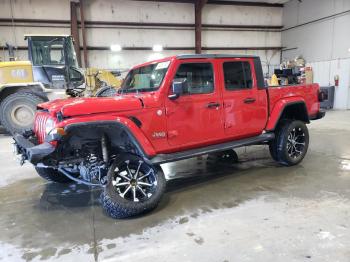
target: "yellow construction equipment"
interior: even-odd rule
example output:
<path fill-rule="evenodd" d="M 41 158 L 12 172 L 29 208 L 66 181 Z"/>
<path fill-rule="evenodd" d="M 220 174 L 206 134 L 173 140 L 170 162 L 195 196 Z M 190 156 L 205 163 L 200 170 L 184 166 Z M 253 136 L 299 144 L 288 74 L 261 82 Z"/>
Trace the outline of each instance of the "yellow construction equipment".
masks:
<path fill-rule="evenodd" d="M 92 68 L 84 70 L 79 68 L 74 48 L 72 35 L 44 35 L 32 34 L 24 36 L 28 43 L 28 61 L 15 61 L 14 47 L 7 44 L 10 61 L 4 62 L 0 62 L 0 122 L 6 130 L 12 133 L 22 133 L 32 127 L 37 104 L 46 101 L 58 98 L 63 98 L 81 96 L 110 96 L 115 94 L 117 89 L 121 86 L 121 79 L 118 78 L 119 73 L 115 71 Z"/>
<path fill-rule="evenodd" d="M 104 69 L 92 68 L 88 68 L 85 70 L 86 88 L 86 92 L 91 96 L 109 96 L 114 94 L 121 87 L 122 81 L 121 75 L 119 71 Z"/>

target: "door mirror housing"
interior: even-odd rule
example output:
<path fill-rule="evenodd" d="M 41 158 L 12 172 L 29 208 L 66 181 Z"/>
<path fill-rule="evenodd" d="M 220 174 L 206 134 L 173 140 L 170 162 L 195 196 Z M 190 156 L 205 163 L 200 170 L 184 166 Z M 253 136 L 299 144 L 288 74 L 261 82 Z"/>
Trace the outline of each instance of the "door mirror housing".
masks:
<path fill-rule="evenodd" d="M 184 92 L 186 81 L 186 79 L 174 79 L 172 83 L 172 94 L 171 94 L 167 97 L 172 100 L 174 100 L 181 96 Z"/>

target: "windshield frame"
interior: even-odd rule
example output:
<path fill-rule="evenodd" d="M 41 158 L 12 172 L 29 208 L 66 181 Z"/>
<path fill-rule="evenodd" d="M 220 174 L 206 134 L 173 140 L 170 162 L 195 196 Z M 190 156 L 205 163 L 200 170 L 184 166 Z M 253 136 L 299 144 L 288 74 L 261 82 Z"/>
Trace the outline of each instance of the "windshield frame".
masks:
<path fill-rule="evenodd" d="M 125 93 L 137 93 L 150 92 L 154 92 L 160 89 L 164 81 L 169 70 L 171 64 L 171 60 L 167 59 L 165 60 L 161 60 L 152 62 L 135 67 L 130 70 L 126 76 L 123 82 L 121 87 L 118 91 L 118 93 L 124 94 Z M 155 68 L 160 65 L 162 64 L 167 64 L 166 67 L 162 67 L 157 70 L 163 70 L 165 71 L 162 73 L 162 77 L 158 84 L 154 87 L 136 88 L 126 87 L 127 83 L 128 82 L 130 77 L 136 72 L 151 66 L 153 66 L 152 73 L 154 73 L 157 69 Z M 130 80 L 129 85 L 130 83 L 133 80 Z"/>

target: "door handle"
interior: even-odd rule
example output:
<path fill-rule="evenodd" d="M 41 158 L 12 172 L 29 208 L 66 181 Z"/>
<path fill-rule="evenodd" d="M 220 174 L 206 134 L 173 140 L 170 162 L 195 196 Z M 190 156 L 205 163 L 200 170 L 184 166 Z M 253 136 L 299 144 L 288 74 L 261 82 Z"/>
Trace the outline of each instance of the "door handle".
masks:
<path fill-rule="evenodd" d="M 210 109 L 215 108 L 216 108 L 220 107 L 220 103 L 216 102 L 211 102 L 209 103 L 208 103 L 206 107 Z"/>
<path fill-rule="evenodd" d="M 253 103 L 257 100 L 254 98 L 246 98 L 245 100 L 244 98 L 244 103 L 249 104 Z"/>

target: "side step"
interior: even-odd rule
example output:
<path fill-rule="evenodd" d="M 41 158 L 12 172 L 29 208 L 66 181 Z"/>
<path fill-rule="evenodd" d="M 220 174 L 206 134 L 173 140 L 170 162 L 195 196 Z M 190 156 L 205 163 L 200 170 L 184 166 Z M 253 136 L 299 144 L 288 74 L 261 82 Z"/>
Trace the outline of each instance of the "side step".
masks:
<path fill-rule="evenodd" d="M 231 149 L 245 146 L 252 145 L 261 144 L 273 140 L 275 136 L 274 133 L 267 133 L 257 136 L 240 140 L 232 141 L 224 143 L 198 148 L 170 154 L 161 154 L 157 155 L 151 159 L 150 159 L 153 164 L 160 164 L 177 161 L 189 158 L 207 154 Z"/>

